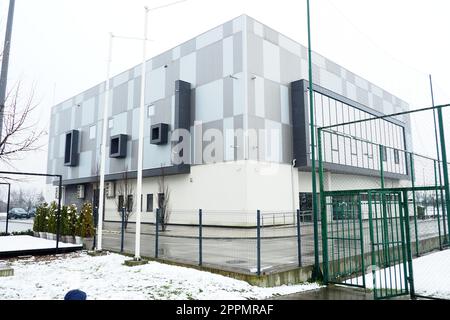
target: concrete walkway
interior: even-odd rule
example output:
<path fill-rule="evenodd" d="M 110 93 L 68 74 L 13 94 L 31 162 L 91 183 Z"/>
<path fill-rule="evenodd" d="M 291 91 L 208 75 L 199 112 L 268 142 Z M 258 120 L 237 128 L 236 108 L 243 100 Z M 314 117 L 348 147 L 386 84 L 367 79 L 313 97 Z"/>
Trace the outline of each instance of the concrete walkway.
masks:
<path fill-rule="evenodd" d="M 373 300 L 373 293 L 369 291 L 366 291 L 363 289 L 352 288 L 339 286 L 329 286 L 315 290 L 297 293 L 289 295 L 277 297 L 272 300 Z"/>

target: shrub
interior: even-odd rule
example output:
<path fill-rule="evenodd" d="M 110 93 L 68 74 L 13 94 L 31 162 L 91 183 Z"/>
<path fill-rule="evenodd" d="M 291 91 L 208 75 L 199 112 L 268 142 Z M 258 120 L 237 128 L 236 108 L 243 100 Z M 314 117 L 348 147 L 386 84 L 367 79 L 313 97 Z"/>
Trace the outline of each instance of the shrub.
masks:
<path fill-rule="evenodd" d="M 47 232 L 55 234 L 57 233 L 57 221 L 58 207 L 56 203 L 57 202 L 52 202 L 48 210 L 48 220 L 47 218 L 48 223 Z"/>
<path fill-rule="evenodd" d="M 47 225 L 48 209 L 48 205 L 47 203 L 43 203 L 37 207 L 36 210 L 36 214 L 33 225 L 33 231 L 38 232 L 47 232 Z"/>
<path fill-rule="evenodd" d="M 78 219 L 77 208 L 75 204 L 71 204 L 67 209 L 67 224 L 66 222 L 67 233 L 66 235 L 72 236 L 76 235 Z"/>
<path fill-rule="evenodd" d="M 66 206 L 62 206 L 61 210 L 60 221 L 60 232 L 62 236 L 72 235 L 70 233 L 68 217 L 68 207 Z"/>
<path fill-rule="evenodd" d="M 76 235 L 77 235 L 84 238 L 89 238 L 94 236 L 95 229 L 94 228 L 94 223 L 92 205 L 91 203 L 85 203 L 83 205 L 78 218 L 77 229 Z"/>

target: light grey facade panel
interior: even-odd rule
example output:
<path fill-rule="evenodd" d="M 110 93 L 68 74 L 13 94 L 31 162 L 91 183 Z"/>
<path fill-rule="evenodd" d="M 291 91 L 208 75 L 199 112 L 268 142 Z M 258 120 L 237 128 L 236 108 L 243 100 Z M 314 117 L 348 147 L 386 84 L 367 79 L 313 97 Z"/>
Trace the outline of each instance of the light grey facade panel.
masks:
<path fill-rule="evenodd" d="M 181 57 L 185 56 L 195 51 L 196 49 L 196 39 L 192 39 L 182 44 L 181 45 L 180 47 Z"/>
<path fill-rule="evenodd" d="M 153 70 L 164 66 L 167 65 L 171 64 L 173 55 L 172 54 L 172 50 L 169 50 L 157 56 L 152 59 L 153 63 L 152 65 L 153 69 Z"/>
<path fill-rule="evenodd" d="M 368 91 L 365 90 L 359 87 L 356 87 L 357 101 L 362 104 L 368 106 L 369 106 L 369 95 Z M 383 110 L 378 110 L 381 111 Z"/>
<path fill-rule="evenodd" d="M 282 162 L 285 163 L 292 163 L 293 158 L 292 137 L 292 126 L 284 124 L 282 124 L 281 140 L 282 142 Z"/>
<path fill-rule="evenodd" d="M 254 75 L 263 76 L 264 71 L 263 56 L 263 40 L 259 37 L 252 33 L 248 33 L 248 41 L 247 45 L 248 49 L 248 71 L 250 75 Z"/>
<path fill-rule="evenodd" d="M 166 80 L 165 78 L 166 84 L 166 89 L 165 87 L 166 96 L 173 94 L 175 91 L 175 82 L 180 79 L 180 60 L 178 59 L 179 60 L 172 61 L 168 64 L 168 68 L 166 70 Z"/>
<path fill-rule="evenodd" d="M 234 94 L 233 90 L 234 82 L 235 80 L 231 78 L 225 78 L 223 82 L 223 100 L 224 98 L 223 107 L 223 114 L 224 118 L 232 117 L 234 115 L 233 111 L 234 99 Z"/>
<path fill-rule="evenodd" d="M 89 99 L 94 98 L 98 96 L 100 91 L 100 85 L 97 85 L 92 88 L 86 91 L 85 92 L 83 98 L 84 101 L 89 100 Z"/>
<path fill-rule="evenodd" d="M 243 132 L 244 124 L 244 117 L 243 115 L 239 115 L 234 117 L 234 127 L 236 138 L 235 136 L 235 141 L 234 145 L 236 150 L 235 155 L 235 159 L 236 161 L 243 160 L 245 155 L 244 154 L 244 138 L 242 134 L 237 136 L 236 132 Z"/>
<path fill-rule="evenodd" d="M 233 33 L 233 21 L 229 21 L 223 25 L 223 37 L 225 38 L 232 35 Z"/>
<path fill-rule="evenodd" d="M 222 78 L 223 76 L 223 44 L 221 40 L 208 46 L 204 47 L 197 51 L 197 86 L 200 86 Z"/>
<path fill-rule="evenodd" d="M 326 70 L 334 74 L 339 77 L 341 77 L 342 73 L 342 67 L 335 63 L 327 59 L 325 62 L 326 66 Z"/>
<path fill-rule="evenodd" d="M 133 100 L 134 108 L 139 108 L 141 99 L 141 93 L 140 95 L 141 89 L 141 79 L 143 79 L 139 76 L 140 77 L 135 78 L 133 88 L 134 86 L 134 96 Z"/>
<path fill-rule="evenodd" d="M 220 134 L 222 138 L 224 136 L 223 133 L 224 132 L 223 127 L 223 120 L 216 120 L 218 121 L 213 121 L 205 123 L 203 123 L 202 128 L 203 135 L 205 136 L 205 134 L 210 129 L 209 134 L 211 134 L 215 133 Z M 218 147 L 214 154 L 210 156 L 217 157 L 218 157 L 218 161 L 222 162 L 223 160 L 223 146 L 220 148 L 219 144 Z M 202 151 L 204 157 L 206 152 L 207 154 L 207 150 L 205 150 L 209 144 L 217 142 L 213 139 L 212 141 L 203 141 L 203 144 Z M 203 159 L 203 163 L 206 164 L 206 159 Z M 217 143 L 221 143 L 223 144 L 223 140 Z M 220 154 L 217 153 L 222 153 Z"/>
<path fill-rule="evenodd" d="M 264 97 L 265 107 L 265 118 L 277 122 L 281 122 L 281 111 L 280 104 L 281 100 L 280 95 L 280 84 L 266 79 L 264 83 L 264 93 L 265 99 Z"/>
<path fill-rule="evenodd" d="M 279 33 L 272 29 L 266 26 L 264 26 L 264 39 L 276 45 L 280 44 L 279 43 Z"/>
<path fill-rule="evenodd" d="M 233 41 L 234 59 L 233 64 L 234 62 L 234 74 L 239 73 L 243 71 L 243 32 L 238 32 L 240 33 L 236 33 L 233 37 Z"/>
<path fill-rule="evenodd" d="M 122 113 L 126 111 L 127 110 L 128 98 L 128 82 L 125 82 L 120 85 L 116 87 L 113 89 L 112 104 L 112 115 L 114 116 Z"/>
<path fill-rule="evenodd" d="M 301 66 L 301 58 L 297 55 L 295 55 L 289 51 L 282 48 L 280 48 L 280 57 L 281 79 L 281 83 L 287 85 L 294 81 L 300 78 L 302 73 Z"/>
<path fill-rule="evenodd" d="M 256 83 L 255 79 L 252 79 L 248 81 L 248 98 L 247 96 L 248 104 L 248 114 L 251 115 L 255 115 L 256 110 L 255 101 L 255 92 L 256 88 L 255 87 Z"/>
<path fill-rule="evenodd" d="M 264 118 L 253 116 L 248 116 L 248 126 L 251 130 L 251 134 L 249 138 L 248 146 L 249 150 L 248 152 L 249 156 L 249 160 L 256 160 L 263 161 L 265 160 L 264 156 L 260 157 L 260 155 L 264 155 L 265 150 L 264 145 L 260 139 L 259 134 L 260 130 L 265 130 L 265 122 Z"/>

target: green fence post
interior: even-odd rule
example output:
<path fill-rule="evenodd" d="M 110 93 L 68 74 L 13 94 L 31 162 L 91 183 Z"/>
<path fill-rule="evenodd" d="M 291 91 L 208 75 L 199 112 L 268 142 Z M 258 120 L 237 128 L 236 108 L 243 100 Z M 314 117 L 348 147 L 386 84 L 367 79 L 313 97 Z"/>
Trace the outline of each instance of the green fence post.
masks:
<path fill-rule="evenodd" d="M 323 277 L 323 281 L 325 285 L 329 282 L 328 257 L 328 234 L 327 223 L 326 200 L 326 196 L 324 190 L 324 181 L 323 162 L 322 141 L 322 137 L 323 131 L 319 127 L 318 132 L 318 149 L 319 171 L 319 188 L 321 215 L 321 223 L 322 239 Z"/>
<path fill-rule="evenodd" d="M 301 235 L 300 214 L 300 210 L 297 210 L 297 246 L 298 262 L 298 266 L 301 267 L 302 267 L 302 259 L 301 240 Z"/>
<path fill-rule="evenodd" d="M 450 196 L 449 175 L 447 159 L 446 148 L 444 129 L 443 120 L 442 108 L 439 106 L 437 113 L 438 113 L 438 117 L 439 129 L 441 145 L 442 161 L 444 180 L 445 197 L 446 203 L 446 212 L 447 216 L 448 230 L 447 228 L 449 238 L 447 243 L 450 243 Z"/>
<path fill-rule="evenodd" d="M 313 75 L 312 70 L 312 59 L 311 36 L 311 31 L 310 2 L 311 1 L 307 0 L 307 18 L 308 40 L 308 44 L 309 78 L 309 91 L 310 97 L 309 101 L 310 105 L 309 111 L 310 115 L 310 125 L 311 159 L 312 187 L 312 192 L 313 196 L 312 201 L 313 210 L 314 230 L 314 265 L 312 277 L 315 281 L 320 278 L 319 253 L 318 226 L 318 208 L 317 203 L 316 170 L 315 145 L 315 130 L 314 107 Z"/>
<path fill-rule="evenodd" d="M 257 210 L 257 240 L 257 275 L 260 276 L 261 274 L 261 211 L 259 210 Z"/>
<path fill-rule="evenodd" d="M 199 266 L 202 266 L 203 264 L 203 213 L 202 209 L 199 209 Z"/>
<path fill-rule="evenodd" d="M 380 144 L 379 147 L 379 151 L 380 167 L 380 171 L 381 187 L 384 191 L 385 186 L 384 175 L 384 159 L 385 155 L 384 154 L 383 145 Z"/>
<path fill-rule="evenodd" d="M 438 185 L 437 168 L 437 164 L 435 159 L 434 161 L 434 166 L 435 186 L 435 201 L 434 205 L 436 208 L 438 224 L 439 242 L 439 247 L 441 251 L 443 249 L 442 245 L 442 241 L 441 236 L 442 238 L 441 232 L 440 219 L 439 208 L 440 210 L 438 198 L 439 197 L 438 192 Z"/>
<path fill-rule="evenodd" d="M 415 176 L 414 155 L 413 153 L 410 153 L 410 158 L 411 178 L 412 189 L 413 203 L 414 223 L 415 229 L 415 245 L 416 255 L 418 258 L 419 254 L 419 247 L 418 234 L 417 213 L 416 203 L 415 190 Z M 408 224 L 409 222 L 409 216 L 408 218 Z"/>
<path fill-rule="evenodd" d="M 414 277 L 413 274 L 413 265 L 411 247 L 411 240 L 409 220 L 408 195 L 407 189 L 403 191 L 404 205 L 404 209 L 403 216 L 400 211 L 400 217 L 403 218 L 401 225 L 402 238 L 406 240 L 406 258 L 405 255 L 405 250 L 404 246 L 402 247 L 403 251 L 404 267 L 405 279 L 408 279 L 405 283 L 406 288 L 408 291 L 408 282 L 409 284 L 409 290 L 411 298 L 415 299 Z M 406 260 L 408 266 L 405 265 Z"/>
<path fill-rule="evenodd" d="M 358 214 L 359 222 L 360 240 L 361 260 L 362 275 L 363 281 L 363 287 L 366 288 L 366 280 L 365 263 L 364 244 L 363 223 L 362 209 L 361 202 L 361 195 L 362 194 L 358 193 Z"/>

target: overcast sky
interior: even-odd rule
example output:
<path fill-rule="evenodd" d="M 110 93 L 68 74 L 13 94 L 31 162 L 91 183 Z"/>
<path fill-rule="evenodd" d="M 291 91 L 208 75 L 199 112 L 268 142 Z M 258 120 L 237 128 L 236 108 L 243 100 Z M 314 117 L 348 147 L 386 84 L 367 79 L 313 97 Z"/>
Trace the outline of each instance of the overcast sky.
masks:
<path fill-rule="evenodd" d="M 314 50 L 391 92 L 410 103 L 412 109 L 431 105 L 427 74 L 431 73 L 435 79 L 437 103 L 450 102 L 450 18 L 450 0 L 363 0 L 312 0 L 312 44 Z M 39 103 L 39 121 L 42 126 L 48 126 L 51 107 L 105 80 L 108 33 L 139 37 L 143 34 L 143 6 L 154 7 L 174 1 L 169 0 L 16 0 L 16 6 L 10 63 L 9 85 L 22 80 L 23 90 L 29 90 L 34 83 L 36 90 L 36 99 Z M 189 0 L 178 5 L 152 12 L 150 16 L 149 33 L 153 41 L 149 46 L 149 58 L 218 25 L 244 13 L 303 44 L 307 45 L 306 0 Z M 141 62 L 141 42 L 126 40 L 116 40 L 114 49 L 112 70 L 114 75 Z M 14 165 L 24 171 L 46 172 L 46 154 L 46 147 L 41 153 L 32 155 Z M 0 4 L 0 34 L 3 41 L 9 0 L 2 0 Z M 415 142 L 426 145 L 429 138 L 426 133 L 421 133 Z"/>

